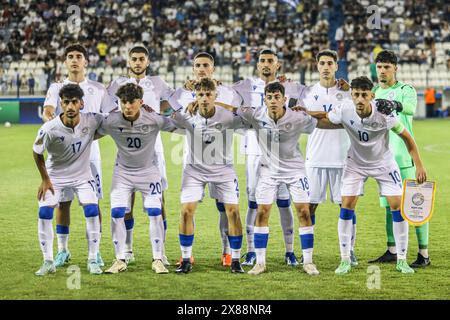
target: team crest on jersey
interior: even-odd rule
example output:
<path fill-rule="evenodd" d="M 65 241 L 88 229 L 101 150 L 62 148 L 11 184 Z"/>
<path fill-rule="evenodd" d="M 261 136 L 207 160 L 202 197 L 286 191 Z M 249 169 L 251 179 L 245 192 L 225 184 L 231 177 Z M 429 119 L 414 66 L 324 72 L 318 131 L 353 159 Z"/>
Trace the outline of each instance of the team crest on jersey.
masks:
<path fill-rule="evenodd" d="M 143 125 L 142 128 L 141 128 L 144 133 L 150 132 L 149 131 L 149 125 Z"/>
<path fill-rule="evenodd" d="M 287 123 L 285 126 L 286 130 L 288 131 L 292 129 L 292 124 L 291 123 Z"/>
<path fill-rule="evenodd" d="M 197 93 L 193 92 L 191 93 L 193 98 L 195 98 L 196 94 Z"/>
<path fill-rule="evenodd" d="M 64 142 L 65 137 L 64 136 L 61 136 L 58 138 L 62 141 L 60 142 Z"/>
<path fill-rule="evenodd" d="M 222 124 L 220 123 L 218 123 L 215 125 L 215 129 L 221 131 L 222 129 Z"/>
<path fill-rule="evenodd" d="M 342 101 L 343 97 L 344 96 L 340 93 L 338 93 L 337 92 L 336 97 L 338 101 Z"/>
<path fill-rule="evenodd" d="M 90 86 L 87 90 L 89 94 L 92 94 L 90 95 L 94 94 L 94 89 L 91 87 Z"/>
<path fill-rule="evenodd" d="M 123 128 L 122 127 L 117 128 L 119 129 L 122 134 Z"/>
<path fill-rule="evenodd" d="M 355 124 L 354 123 L 354 121 L 352 120 L 350 120 L 351 125 Z"/>
<path fill-rule="evenodd" d="M 84 127 L 82 130 L 83 135 L 84 134 L 87 134 L 89 130 L 89 128 L 88 127 Z"/>
<path fill-rule="evenodd" d="M 315 100 L 317 101 L 319 97 L 318 95 L 314 95 Z"/>
<path fill-rule="evenodd" d="M 252 87 L 253 91 L 255 91 L 257 87 L 258 86 L 253 85 Z"/>
<path fill-rule="evenodd" d="M 395 92 L 396 91 L 391 91 L 388 95 L 388 100 L 394 100 L 396 95 Z"/>

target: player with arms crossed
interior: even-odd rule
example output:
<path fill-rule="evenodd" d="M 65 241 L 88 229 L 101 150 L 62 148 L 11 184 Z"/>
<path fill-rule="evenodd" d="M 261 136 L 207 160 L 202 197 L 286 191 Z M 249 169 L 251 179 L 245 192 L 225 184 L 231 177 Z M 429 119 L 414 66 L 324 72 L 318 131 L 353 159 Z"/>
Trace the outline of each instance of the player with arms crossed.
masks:
<path fill-rule="evenodd" d="M 64 63 L 68 71 L 68 78 L 61 83 L 53 83 L 49 88 L 44 102 L 43 121 L 49 121 L 62 112 L 61 107 L 61 101 L 59 97 L 59 92 L 62 86 L 69 84 L 78 84 L 84 92 L 82 112 L 108 113 L 113 105 L 105 88 L 101 83 L 87 79 L 85 76 L 85 69 L 87 65 L 87 50 L 81 44 L 71 44 L 65 48 L 64 55 L 65 59 Z M 65 201 L 60 203 L 56 210 L 56 230 L 58 246 L 58 252 L 55 258 L 55 266 L 60 267 L 70 260 L 71 255 L 68 246 L 70 218 L 70 209 L 71 201 Z M 94 141 L 91 146 L 90 161 L 90 167 L 96 183 L 97 198 L 100 200 L 103 196 L 102 187 L 102 180 L 101 159 L 98 141 Z M 99 251 L 98 260 L 99 263 L 103 268 L 104 264 Z M 99 215 L 101 223 L 101 211 Z"/>
<path fill-rule="evenodd" d="M 193 115 L 179 110 L 173 114 L 176 126 L 181 129 L 185 129 L 188 140 L 189 154 L 182 179 L 181 202 L 182 206 L 180 218 L 179 237 L 183 261 L 176 270 L 177 273 L 187 273 L 191 271 L 192 267 L 190 259 L 192 255 L 192 246 L 194 238 L 194 216 L 198 202 L 202 199 L 205 185 L 214 183 L 217 199 L 224 204 L 225 209 L 228 219 L 228 239 L 230 244 L 232 258 L 231 273 L 244 273 L 239 260 L 242 242 L 242 227 L 239 212 L 239 195 L 238 180 L 232 164 L 232 145 L 234 129 L 245 127 L 240 117 L 227 110 L 214 106 L 217 95 L 216 86 L 213 80 L 205 78 L 195 83 L 196 100 L 198 105 L 198 112 Z"/>
<path fill-rule="evenodd" d="M 367 77 L 359 77 L 351 81 L 352 101 L 346 101 L 342 104 L 325 115 L 331 123 L 342 125 L 348 133 L 351 143 L 343 173 L 342 204 L 338 226 L 341 257 L 341 262 L 335 273 L 339 275 L 348 273 L 351 269 L 350 252 L 351 248 L 352 220 L 358 197 L 362 192 L 364 181 L 369 177 L 373 177 L 378 183 L 380 195 L 385 196 L 392 211 L 394 223 L 393 227 L 397 250 L 397 260 L 396 269 L 403 273 L 414 273 L 414 270 L 406 262 L 408 243 L 408 223 L 403 218 L 400 211 L 402 191 L 402 182 L 397 164 L 389 148 L 389 131 L 391 130 L 400 136 L 404 142 L 417 167 L 416 178 L 419 183 L 426 181 L 426 173 L 421 160 L 416 143 L 413 138 L 394 114 L 386 115 L 380 112 L 386 104 L 393 105 L 390 101 L 384 100 L 374 101 L 373 84 Z"/>
<path fill-rule="evenodd" d="M 315 225 L 315 213 L 319 204 L 326 201 L 327 193 L 327 186 L 329 186 L 331 202 L 341 205 L 341 197 L 342 175 L 345 160 L 350 143 L 348 136 L 344 129 L 338 130 L 327 130 L 316 128 L 308 137 L 306 149 L 306 159 L 305 164 L 310 186 L 310 210 L 312 225 Z M 338 68 L 337 59 L 337 52 L 330 50 L 322 50 L 317 54 L 316 58 L 320 81 L 312 86 L 307 87 L 301 99 L 301 103 L 310 111 L 321 111 L 328 112 L 341 103 L 343 100 L 350 99 L 350 92 L 341 90 L 338 82 L 335 77 Z M 353 218 L 351 259 L 353 267 L 358 264 L 354 251 L 354 247 L 356 236 L 356 214 Z"/>
<path fill-rule="evenodd" d="M 91 274 L 102 274 L 97 258 L 99 248 L 100 228 L 98 201 L 95 186 L 95 182 L 90 167 L 90 158 L 91 146 L 95 133 L 103 118 L 100 114 L 88 113 L 80 113 L 80 109 L 83 108 L 83 90 L 77 85 L 69 84 L 62 87 L 59 93 L 61 103 L 62 113 L 54 119 L 47 122 L 41 127 L 33 147 L 33 156 L 42 179 L 38 192 L 39 208 L 39 215 L 38 230 L 39 240 L 44 257 L 44 263 L 35 274 L 39 276 L 43 276 L 49 273 L 54 273 L 56 269 L 53 260 L 53 228 L 52 224 L 54 208 L 63 203 L 71 202 L 76 194 L 83 208 L 86 219 L 86 235 L 88 242 L 88 261 L 87 268 Z M 48 153 L 48 157 L 45 163 L 43 155 L 46 149 Z"/>
<path fill-rule="evenodd" d="M 397 56 L 391 51 L 381 51 L 375 59 L 379 84 L 373 88 L 376 99 L 385 99 L 400 102 L 401 106 L 398 103 L 396 112 L 398 119 L 413 137 L 412 121 L 417 105 L 417 94 L 414 88 L 409 85 L 396 80 L 397 62 Z M 416 166 L 401 138 L 392 132 L 389 133 L 389 146 L 400 169 L 400 173 L 402 180 L 407 179 L 414 179 L 415 175 Z M 376 259 L 369 261 L 371 263 L 395 262 L 397 253 L 393 231 L 392 213 L 385 197 L 380 197 L 380 205 L 386 209 L 386 218 L 387 250 L 383 255 Z M 428 254 L 429 222 L 423 225 L 415 227 L 419 248 L 417 258 L 410 266 L 414 268 L 430 266 L 430 260 Z"/>
<path fill-rule="evenodd" d="M 195 83 L 205 78 L 214 79 L 214 60 L 212 56 L 206 52 L 201 52 L 196 54 L 193 60 L 193 71 L 194 79 L 186 82 L 183 88 L 178 88 L 168 101 L 174 109 L 180 109 L 192 111 L 195 107 L 196 95 L 194 88 Z M 208 184 L 210 197 L 215 199 L 216 203 L 216 207 L 219 212 L 219 227 L 222 243 L 222 251 L 221 262 L 223 266 L 231 266 L 232 259 L 230 245 L 228 239 L 228 221 L 225 209 L 224 204 L 218 200 L 218 196 L 214 184 Z M 215 80 L 212 80 L 216 83 L 217 102 L 233 105 L 240 105 L 243 99 L 230 87 L 222 84 Z M 185 162 L 189 157 L 189 151 L 187 138 L 186 137 L 185 149 L 186 153 L 184 158 Z M 193 263 L 193 256 L 190 262 Z M 180 257 L 180 264 L 182 259 Z"/>
<path fill-rule="evenodd" d="M 105 273 L 118 273 L 127 270 L 126 253 L 126 227 L 124 219 L 125 213 L 131 206 L 130 200 L 133 192 L 138 191 L 142 193 L 145 210 L 149 217 L 150 224 L 149 228 L 151 245 L 153 250 L 153 258 L 152 269 L 157 273 L 169 273 L 162 261 L 163 253 L 164 228 L 161 212 L 162 183 L 159 169 L 154 163 L 155 144 L 160 130 L 171 131 L 175 129 L 169 118 L 163 117 L 154 112 L 149 112 L 143 108 L 143 90 L 139 85 L 128 83 L 119 88 L 116 93 L 121 103 L 121 110 L 116 109 L 107 116 L 98 130 L 99 135 L 110 135 L 115 142 L 118 149 L 112 182 L 111 199 L 111 213 L 112 219 L 111 223 L 112 237 L 116 258 L 113 264 Z"/>
<path fill-rule="evenodd" d="M 254 239 L 254 229 L 257 212 L 256 191 L 257 181 L 258 181 L 261 156 L 255 131 L 247 129 L 244 144 L 244 152 L 246 155 L 246 177 L 248 201 L 246 220 L 247 250 L 243 264 L 251 266 L 255 264 L 256 258 Z M 281 66 L 276 54 L 272 51 L 268 49 L 263 49 L 259 55 L 257 64 L 258 78 L 253 77 L 236 83 L 232 87 L 243 97 L 243 105 L 257 109 L 264 107 L 264 89 L 266 85 L 272 82 L 278 82 L 276 75 Z M 297 266 L 298 262 L 294 252 L 294 218 L 290 203 L 289 192 L 284 184 L 280 184 L 280 188 L 277 191 L 277 204 L 280 214 L 280 218 L 285 244 L 285 261 L 288 265 Z M 305 88 L 303 85 L 292 82 L 285 82 L 284 85 L 288 105 L 293 107 Z"/>
<path fill-rule="evenodd" d="M 117 92 L 120 87 L 128 83 L 138 84 L 143 90 L 143 103 L 150 107 L 158 113 L 162 113 L 167 105 L 160 101 L 167 100 L 174 92 L 161 77 L 147 75 L 146 72 L 150 63 L 148 50 L 144 46 L 138 45 L 131 48 L 128 55 L 129 73 L 128 77 L 120 77 L 112 81 L 107 90 L 112 99 L 120 106 L 118 101 Z M 168 188 L 168 184 L 163 145 L 159 131 L 155 145 L 155 152 L 152 151 L 162 178 L 162 213 L 164 232 L 164 242 L 165 242 L 167 226 L 164 192 Z M 134 220 L 133 216 L 134 196 L 133 192 L 131 203 L 131 207 L 128 208 L 124 218 L 126 227 L 126 257 L 127 263 L 133 263 L 135 259 L 133 252 L 133 238 Z M 163 263 L 167 266 L 170 264 L 164 252 L 165 250 L 163 242 Z"/>

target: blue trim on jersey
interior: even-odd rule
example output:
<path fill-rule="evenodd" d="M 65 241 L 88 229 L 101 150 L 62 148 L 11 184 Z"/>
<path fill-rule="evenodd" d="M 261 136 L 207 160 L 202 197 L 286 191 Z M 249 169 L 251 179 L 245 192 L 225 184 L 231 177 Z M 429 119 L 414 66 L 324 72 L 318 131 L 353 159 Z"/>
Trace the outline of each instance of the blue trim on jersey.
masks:
<path fill-rule="evenodd" d="M 354 210 L 343 208 L 341 208 L 340 211 L 340 218 L 344 220 L 352 220 L 354 215 Z"/>
<path fill-rule="evenodd" d="M 179 234 L 180 245 L 186 247 L 192 246 L 194 238 L 194 234 L 190 235 L 187 235 Z"/>
<path fill-rule="evenodd" d="M 124 218 L 126 209 L 126 207 L 116 207 L 111 209 L 111 214 L 112 218 Z"/>
<path fill-rule="evenodd" d="M 252 201 L 248 201 L 248 207 L 251 209 L 257 209 L 258 207 L 256 202 Z"/>
<path fill-rule="evenodd" d="M 167 220 L 163 220 L 164 229 L 166 232 L 167 228 Z"/>
<path fill-rule="evenodd" d="M 132 219 L 125 220 L 125 222 L 126 230 L 130 230 L 133 229 L 134 225 L 134 218 L 130 218 Z"/>
<path fill-rule="evenodd" d="M 279 208 L 283 208 L 290 207 L 291 203 L 290 204 L 290 199 L 277 199 L 277 205 Z"/>
<path fill-rule="evenodd" d="M 396 222 L 403 222 L 404 220 L 401 214 L 400 210 L 395 210 L 397 211 L 391 211 L 392 213 L 393 221 Z"/>
<path fill-rule="evenodd" d="M 56 233 L 59 234 L 69 234 L 69 226 L 58 225 L 57 223 L 56 228 Z"/>
<path fill-rule="evenodd" d="M 225 210 L 224 203 L 220 202 L 217 199 L 216 201 L 216 207 L 219 212 L 225 212 Z"/>
<path fill-rule="evenodd" d="M 304 234 L 300 235 L 300 238 L 302 250 L 313 248 L 314 244 L 314 234 L 310 233 L 312 234 Z"/>
<path fill-rule="evenodd" d="M 53 207 L 43 206 L 39 208 L 39 218 L 42 219 L 50 220 L 53 219 L 53 215 L 54 209 Z"/>
<path fill-rule="evenodd" d="M 231 249 L 232 249 L 236 250 L 241 249 L 242 245 L 242 241 L 243 237 L 242 235 L 238 236 L 228 236 L 228 238 L 230 245 Z"/>
<path fill-rule="evenodd" d="M 267 248 L 268 238 L 269 234 L 267 233 L 254 233 L 254 240 L 255 248 L 259 248 L 257 249 L 263 248 Z"/>
<path fill-rule="evenodd" d="M 84 213 L 86 218 L 93 217 L 95 217 L 99 215 L 99 209 L 97 204 L 89 204 L 84 206 L 83 207 Z"/>
<path fill-rule="evenodd" d="M 147 208 L 146 210 L 148 214 L 148 216 L 151 216 L 156 217 L 162 214 L 162 212 L 161 208 Z"/>
<path fill-rule="evenodd" d="M 352 223 L 353 221 L 353 225 L 357 224 L 356 223 L 356 213 L 354 213 Z"/>

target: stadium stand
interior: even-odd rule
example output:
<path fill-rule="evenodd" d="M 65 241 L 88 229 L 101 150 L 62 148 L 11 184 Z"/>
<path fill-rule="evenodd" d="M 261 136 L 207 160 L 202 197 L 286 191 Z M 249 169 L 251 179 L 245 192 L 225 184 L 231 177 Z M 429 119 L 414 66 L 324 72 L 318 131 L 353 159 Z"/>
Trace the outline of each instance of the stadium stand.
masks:
<path fill-rule="evenodd" d="M 35 82 L 35 94 L 42 94 L 51 82 L 63 78 L 65 73 L 61 58 L 64 46 L 77 40 L 87 47 L 89 52 L 88 77 L 107 84 L 115 77 L 126 73 L 126 53 L 135 43 L 142 43 L 149 48 L 152 60 L 151 73 L 161 75 L 171 86 L 180 86 L 191 73 L 190 60 L 197 51 L 206 50 L 216 58 L 218 80 L 228 83 L 254 74 L 255 57 L 261 48 L 268 47 L 278 51 L 283 63 L 282 71 L 288 78 L 308 84 L 319 79 L 314 71 L 314 56 L 319 50 L 330 47 L 339 51 L 340 77 L 350 79 L 358 75 L 371 75 L 374 56 L 383 49 L 392 49 L 400 55 L 399 80 L 411 83 L 420 90 L 430 86 L 441 90 L 450 84 L 450 4 L 446 0 L 428 1 L 406 1 L 381 0 L 377 2 L 381 20 L 381 29 L 372 29 L 368 24 L 370 2 L 365 0 L 353 1 L 349 0 L 309 1 L 292 0 L 276 1 L 261 0 L 183 1 L 174 0 L 162 1 L 95 1 L 91 0 L 75 1 L 2 1 L 0 8 L 0 86 L 2 95 L 14 94 L 18 83 L 22 94 L 28 93 L 30 84 Z M 80 10 L 81 23 L 79 31 L 73 33 L 74 11 L 69 10 L 70 3 L 76 3 Z"/>

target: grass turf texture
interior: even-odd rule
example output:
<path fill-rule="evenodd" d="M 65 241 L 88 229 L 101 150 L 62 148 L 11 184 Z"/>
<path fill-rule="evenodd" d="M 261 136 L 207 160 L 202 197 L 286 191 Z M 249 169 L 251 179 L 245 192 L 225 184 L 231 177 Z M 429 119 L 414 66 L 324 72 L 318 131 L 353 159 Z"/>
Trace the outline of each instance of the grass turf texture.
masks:
<path fill-rule="evenodd" d="M 148 217 L 142 211 L 141 196 L 137 197 L 135 215 L 134 248 L 137 263 L 119 275 L 89 275 L 86 269 L 87 246 L 85 236 L 85 220 L 81 209 L 75 202 L 72 206 L 72 220 L 69 247 L 72 253 L 71 265 L 79 266 L 81 273 L 80 290 L 68 289 L 66 284 L 71 279 L 66 267 L 57 270 L 56 274 L 41 278 L 33 275 L 43 261 L 37 239 L 37 207 L 36 194 L 40 178 L 32 159 L 31 147 L 39 126 L 35 125 L 14 125 L 10 128 L 0 127 L 0 165 L 2 176 L 0 183 L 0 224 L 1 256 L 0 299 L 369 299 L 446 299 L 450 298 L 449 239 L 449 215 L 446 209 L 450 207 L 450 144 L 448 137 L 450 122 L 443 120 L 431 121 L 414 121 L 415 134 L 430 180 L 436 180 L 438 185 L 435 210 L 430 229 L 430 255 L 433 265 L 412 275 L 403 275 L 395 271 L 393 264 L 380 265 L 380 289 L 368 289 L 367 282 L 370 277 L 368 260 L 377 257 L 385 251 L 385 211 L 379 207 L 376 183 L 372 178 L 366 185 L 366 195 L 360 199 L 357 208 L 357 233 L 356 252 L 360 265 L 345 276 L 335 276 L 334 271 L 339 261 L 339 250 L 337 228 L 339 208 L 328 203 L 318 207 L 315 234 L 314 260 L 322 274 L 316 277 L 307 276 L 300 267 L 294 268 L 283 265 L 284 245 L 276 205 L 272 210 L 267 258 L 269 272 L 257 277 L 246 274 L 235 275 L 220 265 L 221 245 L 218 229 L 218 215 L 213 201 L 208 198 L 200 205 L 196 214 L 196 229 L 193 251 L 196 263 L 192 272 L 187 275 L 174 274 L 174 265 L 180 254 L 178 232 L 181 166 L 171 163 L 171 153 L 181 150 L 180 145 L 167 134 L 163 134 L 170 188 L 166 193 L 166 204 L 168 211 L 168 229 L 166 252 L 172 264 L 169 275 L 157 275 L 151 269 L 151 253 L 148 235 Z M 107 268 L 114 258 L 110 232 L 109 192 L 116 149 L 112 140 L 108 137 L 101 140 L 104 198 L 100 203 L 104 217 L 101 250 Z M 236 165 L 241 191 L 241 221 L 245 227 L 246 198 L 244 166 Z M 411 263 L 417 255 L 417 242 L 414 230 L 411 226 L 408 259 Z M 299 258 L 301 253 L 296 219 L 295 252 Z M 245 239 L 242 253 L 246 252 Z M 303 150 L 306 138 L 302 137 Z M 176 144 L 178 149 L 171 150 Z"/>

